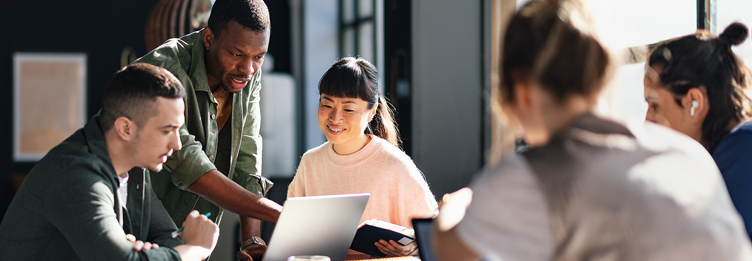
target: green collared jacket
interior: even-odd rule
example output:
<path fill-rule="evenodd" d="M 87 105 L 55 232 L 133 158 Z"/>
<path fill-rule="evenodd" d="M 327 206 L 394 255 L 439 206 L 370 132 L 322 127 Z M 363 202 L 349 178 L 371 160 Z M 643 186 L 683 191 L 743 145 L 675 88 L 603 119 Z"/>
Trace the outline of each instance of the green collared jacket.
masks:
<path fill-rule="evenodd" d="M 171 238 L 171 232 L 177 229 L 150 186 L 149 172 L 141 168 L 134 168 L 130 173 L 126 208 L 122 207 L 118 193 L 119 182 L 110 158 L 103 133 L 95 115 L 85 126 L 47 153 L 28 174 L 14 198 L 0 226 L 0 260 L 180 260 L 179 254 L 171 247 L 183 244 L 180 238 Z M 126 239 L 126 234 L 132 234 L 139 240 L 158 244 L 160 248 L 147 251 L 133 251 L 133 244 Z"/>
<path fill-rule="evenodd" d="M 218 104 L 208 85 L 204 56 L 205 48 L 201 37 L 203 29 L 177 39 L 171 39 L 136 61 L 160 66 L 172 72 L 182 83 L 186 91 L 185 104 L 185 124 L 180 130 L 182 149 L 174 152 L 165 164 L 164 172 L 171 175 L 151 175 L 155 191 L 177 225 L 181 225 L 188 213 L 195 209 L 202 213 L 211 212 L 211 218 L 219 224 L 223 210 L 205 199 L 185 189 L 196 181 L 203 175 L 221 165 L 227 166 L 226 170 L 218 169 L 229 178 L 252 193 L 262 196 L 271 188 L 272 184 L 269 180 L 261 176 L 261 162 L 262 140 L 260 134 L 260 83 L 261 71 L 257 72 L 242 91 L 232 94 L 232 115 L 223 129 L 223 134 L 232 136 L 221 140 L 216 118 Z"/>

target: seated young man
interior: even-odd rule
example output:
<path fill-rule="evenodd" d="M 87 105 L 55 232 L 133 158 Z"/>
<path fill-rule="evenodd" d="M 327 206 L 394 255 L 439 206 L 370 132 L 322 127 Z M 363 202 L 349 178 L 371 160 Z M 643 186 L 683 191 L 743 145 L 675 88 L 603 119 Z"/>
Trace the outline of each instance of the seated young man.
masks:
<path fill-rule="evenodd" d="M 0 226 L 0 257 L 10 260 L 202 260 L 208 257 L 217 242 L 218 226 L 196 211 L 189 214 L 183 225 L 182 239 L 170 236 L 177 228 L 152 190 L 148 169 L 159 171 L 167 157 L 182 147 L 177 130 L 184 124 L 184 90 L 179 81 L 165 69 L 146 64 L 134 64 L 116 73 L 108 83 L 103 95 L 101 116 L 95 116 L 81 129 L 50 151 L 29 173 L 12 202 Z"/>

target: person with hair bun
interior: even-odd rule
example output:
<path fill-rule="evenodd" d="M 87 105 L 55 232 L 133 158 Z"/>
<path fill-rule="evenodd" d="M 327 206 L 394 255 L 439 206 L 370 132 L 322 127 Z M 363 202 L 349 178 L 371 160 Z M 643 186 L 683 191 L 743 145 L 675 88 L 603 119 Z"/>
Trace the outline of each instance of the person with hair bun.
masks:
<path fill-rule="evenodd" d="M 714 36 L 704 31 L 659 43 L 649 56 L 644 79 L 645 98 L 649 105 L 646 120 L 668 126 L 691 137 L 701 143 L 712 155 L 723 176 L 732 201 L 744 220 L 748 235 L 752 228 L 752 159 L 752 123 L 750 119 L 750 99 L 747 93 L 750 83 L 750 71 L 740 58 L 735 55 L 731 48 L 744 42 L 748 36 L 748 27 L 740 23 L 731 23 L 720 36 Z"/>
<path fill-rule="evenodd" d="M 369 219 L 378 219 L 411 228 L 411 219 L 416 218 L 434 217 L 438 205 L 424 177 L 409 157 L 399 147 L 400 141 L 390 108 L 384 97 L 379 94 L 377 69 L 369 62 L 361 58 L 346 57 L 334 63 L 322 77 L 319 84 L 320 100 L 318 111 L 318 123 L 328 141 L 321 145 L 308 151 L 303 155 L 295 176 L 288 189 L 288 197 L 293 197 L 361 193 L 370 193 L 371 196 L 361 219 L 361 223 Z M 404 256 L 417 254 L 417 247 L 414 242 L 403 246 L 392 240 L 388 241 L 381 240 L 375 244 L 385 256 Z M 348 254 L 348 259 L 368 258 L 364 254 L 351 250 Z"/>
<path fill-rule="evenodd" d="M 614 58 L 598 39 L 582 3 L 572 0 L 533 0 L 520 8 L 509 20 L 500 49 L 501 57 L 499 74 L 501 79 L 495 99 L 503 110 L 494 111 L 523 126 L 522 136 L 529 146 L 526 151 L 508 154 L 476 176 L 469 187 L 452 194 L 445 200 L 433 227 L 433 248 L 440 261 L 481 260 L 636 260 L 752 260 L 752 249 L 741 220 L 733 206 L 712 158 L 697 142 L 668 128 L 639 119 L 633 122 L 620 122 L 595 114 L 596 102 L 614 69 Z"/>

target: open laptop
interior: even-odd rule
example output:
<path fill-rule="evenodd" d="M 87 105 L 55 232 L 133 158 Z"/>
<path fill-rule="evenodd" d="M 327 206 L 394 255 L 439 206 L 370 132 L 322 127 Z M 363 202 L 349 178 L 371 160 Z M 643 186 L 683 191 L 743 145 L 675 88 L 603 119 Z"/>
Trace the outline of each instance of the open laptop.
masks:
<path fill-rule="evenodd" d="M 419 254 L 421 261 L 436 261 L 432 248 L 432 239 L 431 241 L 432 233 L 432 225 L 433 219 L 424 218 L 420 219 L 412 219 L 412 222 Z"/>
<path fill-rule="evenodd" d="M 322 255 L 330 257 L 332 261 L 345 259 L 370 195 L 366 193 L 361 194 L 350 194 L 288 198 L 284 203 L 284 207 L 270 239 L 263 261 L 286 261 L 288 257 L 295 255 Z"/>

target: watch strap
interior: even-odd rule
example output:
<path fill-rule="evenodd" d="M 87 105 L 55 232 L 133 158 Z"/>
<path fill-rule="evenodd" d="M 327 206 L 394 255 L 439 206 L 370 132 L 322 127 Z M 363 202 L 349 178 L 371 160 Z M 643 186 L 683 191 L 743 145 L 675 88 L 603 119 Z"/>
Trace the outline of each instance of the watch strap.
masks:
<path fill-rule="evenodd" d="M 266 246 L 266 244 L 264 240 L 257 236 L 252 236 L 252 237 L 246 240 L 241 244 L 240 249 L 241 251 L 249 246 L 253 244 Z"/>

